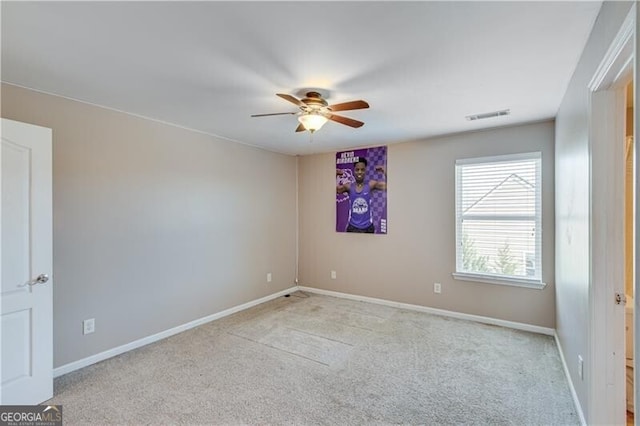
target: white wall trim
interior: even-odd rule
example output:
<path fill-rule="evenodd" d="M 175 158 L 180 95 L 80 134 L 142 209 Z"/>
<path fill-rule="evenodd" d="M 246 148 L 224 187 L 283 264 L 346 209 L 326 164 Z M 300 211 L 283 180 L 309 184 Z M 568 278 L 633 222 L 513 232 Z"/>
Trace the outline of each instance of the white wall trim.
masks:
<path fill-rule="evenodd" d="M 620 79 L 623 74 L 630 71 L 633 66 L 634 44 L 633 37 L 635 33 L 635 5 L 633 5 L 630 10 L 611 44 L 588 85 L 588 87 L 592 92 L 604 87 L 608 87 L 616 81 Z"/>
<path fill-rule="evenodd" d="M 554 337 L 556 344 L 561 360 L 564 372 L 571 391 L 572 398 L 582 426 L 587 426 L 586 420 L 576 391 L 568 368 L 557 332 L 554 332 Z"/>
<path fill-rule="evenodd" d="M 494 318 L 456 312 L 423 306 L 391 301 L 386 300 L 326 290 L 302 286 L 297 288 L 302 291 L 335 297 L 377 304 L 427 313 L 488 324 L 495 325 L 552 336 L 556 333 L 554 329 L 522 323 L 503 320 Z"/>
<path fill-rule="evenodd" d="M 296 291 L 297 287 L 295 286 L 269 295 L 222 311 L 178 326 L 108 350 L 58 367 L 53 370 L 53 376 L 58 377 L 71 372 L 107 359 L 155 342 L 179 333 L 247 309 Z"/>

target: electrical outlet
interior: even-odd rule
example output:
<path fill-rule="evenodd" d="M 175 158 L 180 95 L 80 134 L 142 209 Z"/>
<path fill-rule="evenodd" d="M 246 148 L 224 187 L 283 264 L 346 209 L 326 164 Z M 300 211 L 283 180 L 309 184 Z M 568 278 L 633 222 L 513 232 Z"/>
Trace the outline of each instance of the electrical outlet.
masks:
<path fill-rule="evenodd" d="M 579 378 L 583 380 L 583 359 L 581 355 L 578 355 L 578 374 Z"/>
<path fill-rule="evenodd" d="M 434 283 L 434 293 L 436 293 L 440 294 L 441 292 L 441 283 Z"/>
<path fill-rule="evenodd" d="M 337 277 L 336 271 L 332 270 L 331 273 L 331 279 L 336 279 Z"/>
<path fill-rule="evenodd" d="M 272 280 L 272 273 L 267 273 L 267 282 L 271 282 Z"/>
<path fill-rule="evenodd" d="M 93 319 L 88 319 L 83 321 L 83 335 L 90 334 L 94 332 L 95 332 L 95 319 L 91 318 Z"/>

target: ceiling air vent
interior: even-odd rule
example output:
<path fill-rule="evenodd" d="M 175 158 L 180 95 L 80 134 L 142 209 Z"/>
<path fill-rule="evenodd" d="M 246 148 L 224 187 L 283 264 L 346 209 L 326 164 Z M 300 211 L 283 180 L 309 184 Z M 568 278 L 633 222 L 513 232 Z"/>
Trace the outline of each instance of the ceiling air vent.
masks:
<path fill-rule="evenodd" d="M 508 109 L 504 109 L 506 110 L 503 110 L 491 112 L 479 114 L 466 116 L 466 120 L 472 121 L 481 119 L 485 119 L 494 117 L 505 116 L 510 114 L 510 110 Z"/>

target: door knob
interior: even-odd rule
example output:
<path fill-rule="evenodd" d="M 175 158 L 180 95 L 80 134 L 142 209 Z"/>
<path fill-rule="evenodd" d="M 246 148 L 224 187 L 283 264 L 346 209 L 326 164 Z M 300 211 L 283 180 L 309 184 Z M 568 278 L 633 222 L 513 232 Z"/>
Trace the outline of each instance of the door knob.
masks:
<path fill-rule="evenodd" d="M 40 274 L 40 275 L 28 283 L 29 286 L 33 286 L 39 284 L 43 284 L 49 281 L 49 276 L 46 274 Z"/>

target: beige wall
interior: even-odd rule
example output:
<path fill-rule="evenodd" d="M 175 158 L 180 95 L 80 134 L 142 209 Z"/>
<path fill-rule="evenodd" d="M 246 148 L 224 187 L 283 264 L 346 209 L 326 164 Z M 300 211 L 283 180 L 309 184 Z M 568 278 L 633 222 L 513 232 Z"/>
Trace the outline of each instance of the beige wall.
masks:
<path fill-rule="evenodd" d="M 591 361 L 588 356 L 590 271 L 589 245 L 592 237 L 590 233 L 590 182 L 589 107 L 590 103 L 588 85 L 630 9 L 632 2 L 604 2 L 589 39 L 566 92 L 556 118 L 556 279 L 557 292 L 556 299 L 557 333 L 581 407 L 589 424 L 588 390 L 591 378 L 587 372 L 583 381 L 578 375 L 577 360 L 579 355 L 584 358 L 586 372 Z"/>
<path fill-rule="evenodd" d="M 554 123 L 548 122 L 463 134 L 388 146 L 388 235 L 360 235 L 335 232 L 335 153 L 301 157 L 299 166 L 300 252 L 300 285 L 347 293 L 554 328 L 555 324 L 554 283 Z M 548 286 L 540 290 L 453 280 L 451 273 L 455 271 L 455 224 L 454 167 L 456 159 L 533 151 L 542 151 L 543 193 L 543 277 Z M 442 294 L 433 294 L 433 282 L 442 282 Z M 330 279 L 330 270 L 337 271 L 337 280 Z"/>
<path fill-rule="evenodd" d="M 6 85 L 2 85 L 2 117 L 53 128 L 54 320 L 54 367 L 60 366 L 293 286 L 295 277 L 296 158 L 215 139 L 210 136 L 65 99 Z M 82 320 L 96 318 L 96 333 L 82 336 Z M 266 272 L 273 272 L 273 282 L 266 284 Z"/>

